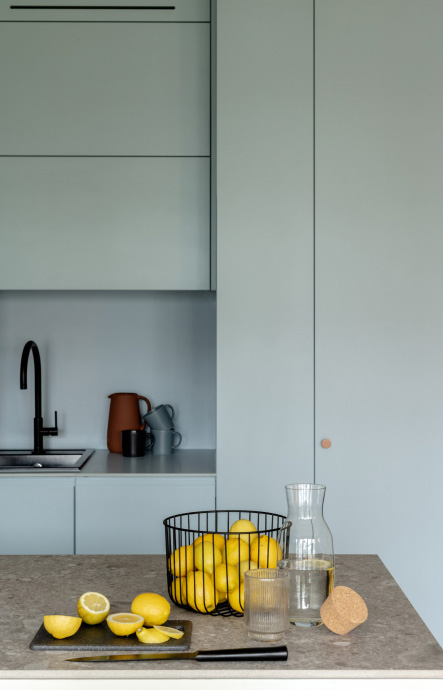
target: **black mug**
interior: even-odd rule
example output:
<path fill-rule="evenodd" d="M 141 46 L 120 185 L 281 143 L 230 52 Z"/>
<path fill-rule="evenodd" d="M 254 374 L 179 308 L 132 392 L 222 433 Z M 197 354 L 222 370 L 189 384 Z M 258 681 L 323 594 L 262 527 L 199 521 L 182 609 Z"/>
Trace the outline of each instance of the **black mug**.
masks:
<path fill-rule="evenodd" d="M 125 457 L 141 457 L 145 455 L 145 450 L 153 447 L 153 441 L 151 434 L 147 434 L 145 430 L 134 429 L 130 430 L 124 430 L 121 432 L 122 444 L 122 455 Z M 147 442 L 149 436 L 149 445 Z"/>

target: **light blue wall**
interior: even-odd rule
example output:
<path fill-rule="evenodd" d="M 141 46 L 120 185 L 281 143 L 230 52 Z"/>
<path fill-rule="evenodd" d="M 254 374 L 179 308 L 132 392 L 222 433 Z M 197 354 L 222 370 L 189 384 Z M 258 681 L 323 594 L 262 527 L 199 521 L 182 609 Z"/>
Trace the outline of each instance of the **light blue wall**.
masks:
<path fill-rule="evenodd" d="M 32 446 L 32 428 L 34 412 L 33 363 L 29 364 L 29 390 L 21 391 L 19 385 L 20 358 L 25 341 L 34 339 L 39 346 L 42 362 L 43 411 L 45 424 L 53 425 L 53 411 L 57 409 L 60 432 L 57 438 L 45 439 L 47 447 L 84 447 L 105 448 L 109 401 L 106 396 L 114 392 L 136 392 L 149 398 L 154 406 L 167 401 L 176 409 L 176 426 L 183 434 L 182 448 L 215 448 L 215 325 L 216 307 L 215 294 L 207 292 L 123 292 L 7 291 L 0 294 L 0 448 L 26 448 Z"/>

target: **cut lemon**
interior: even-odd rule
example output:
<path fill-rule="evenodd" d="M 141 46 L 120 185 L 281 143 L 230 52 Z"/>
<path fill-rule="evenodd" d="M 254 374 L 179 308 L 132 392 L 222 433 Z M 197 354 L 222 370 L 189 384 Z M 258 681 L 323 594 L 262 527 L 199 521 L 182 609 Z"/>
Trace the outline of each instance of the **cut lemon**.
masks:
<path fill-rule="evenodd" d="M 124 613 L 115 613 L 108 616 L 106 620 L 109 627 L 114 634 L 118 636 L 127 636 L 134 633 L 142 626 L 143 626 L 144 620 L 142 616 L 126 612 Z"/>
<path fill-rule="evenodd" d="M 86 592 L 78 599 L 77 610 L 79 615 L 84 622 L 90 625 L 100 624 L 107 616 L 110 610 L 110 601 L 103 595 L 96 592 Z"/>
<path fill-rule="evenodd" d="M 184 636 L 184 631 L 179 630 L 171 627 L 154 625 L 153 628 L 170 638 L 179 639 Z"/>
<path fill-rule="evenodd" d="M 332 567 L 332 562 L 325 559 L 296 559 L 294 566 L 290 566 L 300 570 L 323 570 L 328 569 Z"/>
<path fill-rule="evenodd" d="M 146 644 L 165 643 L 169 638 L 169 636 L 164 634 L 158 630 L 153 627 L 149 628 L 142 627 L 136 630 L 136 634 L 139 641 Z"/>
<path fill-rule="evenodd" d="M 44 626 L 47 632 L 57 639 L 63 639 L 71 636 L 75 634 L 82 624 L 82 618 L 60 615 L 46 615 L 43 620 Z"/>
<path fill-rule="evenodd" d="M 131 605 L 131 612 L 143 617 L 145 626 L 161 625 L 167 621 L 170 613 L 170 604 L 163 596 L 156 593 L 142 593 L 135 597 Z"/>

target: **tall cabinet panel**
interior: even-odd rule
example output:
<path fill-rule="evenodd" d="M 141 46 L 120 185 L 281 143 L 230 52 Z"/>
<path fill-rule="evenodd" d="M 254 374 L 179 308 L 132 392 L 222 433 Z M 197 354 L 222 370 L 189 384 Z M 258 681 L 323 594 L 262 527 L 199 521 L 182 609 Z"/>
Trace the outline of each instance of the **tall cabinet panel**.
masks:
<path fill-rule="evenodd" d="M 223 0 L 217 5 L 217 324 L 217 507 L 286 511 L 284 484 L 296 481 L 313 481 L 313 235 L 313 13 L 312 0 Z"/>
<path fill-rule="evenodd" d="M 316 0 L 316 388 L 316 480 L 327 485 L 327 515 L 338 552 L 378 553 L 433 632 L 443 641 L 440 582 L 443 563 L 441 547 L 443 462 L 441 447 L 443 364 L 443 206 L 440 186 L 443 175 L 443 92 L 439 87 L 443 74 L 442 36 L 443 4 L 436 0 L 359 0 Z M 319 446 L 322 438 L 332 441 L 329 450 Z"/>

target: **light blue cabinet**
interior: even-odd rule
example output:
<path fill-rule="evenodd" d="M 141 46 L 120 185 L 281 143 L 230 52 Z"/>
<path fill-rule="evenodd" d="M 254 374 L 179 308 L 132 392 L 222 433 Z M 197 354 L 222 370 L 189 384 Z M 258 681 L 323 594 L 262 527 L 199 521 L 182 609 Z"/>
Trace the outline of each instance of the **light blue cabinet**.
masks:
<path fill-rule="evenodd" d="M 73 554 L 74 548 L 74 478 L 61 478 L 1 477 L 0 482 L 0 554 Z"/>
<path fill-rule="evenodd" d="M 92 477 L 77 480 L 76 495 L 76 554 L 130 554 L 165 553 L 165 535 L 163 521 L 166 517 L 185 512 L 215 509 L 215 477 L 184 477 L 175 479 L 171 477 L 147 478 L 136 476 L 131 478 L 113 477 L 106 478 Z"/>

